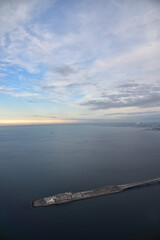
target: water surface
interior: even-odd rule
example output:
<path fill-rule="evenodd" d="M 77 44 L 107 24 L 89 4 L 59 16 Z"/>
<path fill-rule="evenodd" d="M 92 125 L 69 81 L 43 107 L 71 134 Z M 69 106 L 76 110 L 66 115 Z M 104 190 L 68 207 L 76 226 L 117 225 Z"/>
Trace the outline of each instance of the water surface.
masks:
<path fill-rule="evenodd" d="M 146 239 L 160 239 L 160 185 L 156 185 L 139 189 L 135 189 L 118 194 L 101 197 L 67 204 L 63 205 L 44 208 L 31 208 L 31 201 L 40 198 L 67 191 L 76 192 L 114 184 L 120 184 L 152 178 L 160 177 L 160 132 L 156 131 L 146 131 L 145 128 L 129 127 L 111 127 L 103 125 L 72 124 L 68 125 L 64 124 L 60 125 L 56 125 L 0 127 L 0 189 L 1 193 L 0 202 L 0 239 L 32 240 L 39 239 L 105 239 L 114 240 L 121 239 L 125 240 Z"/>

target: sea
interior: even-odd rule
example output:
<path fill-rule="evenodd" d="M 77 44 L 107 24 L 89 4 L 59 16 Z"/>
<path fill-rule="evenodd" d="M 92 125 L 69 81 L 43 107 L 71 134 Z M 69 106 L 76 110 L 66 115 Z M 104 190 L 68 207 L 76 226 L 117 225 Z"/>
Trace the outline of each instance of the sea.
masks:
<path fill-rule="evenodd" d="M 109 240 L 160 240 L 160 184 L 148 186 L 141 188 L 133 189 L 119 193 L 55 206 L 35 208 L 32 207 L 32 201 L 38 199 L 56 194 L 70 191 L 77 192 L 92 189 L 109 185 L 124 184 L 142 180 L 160 177 L 160 131 L 152 131 L 146 127 L 128 126 L 111 126 L 103 124 L 55 124 L 51 125 L 4 126 L 0 126 L 0 240 L 68 240 L 102 239 Z"/>

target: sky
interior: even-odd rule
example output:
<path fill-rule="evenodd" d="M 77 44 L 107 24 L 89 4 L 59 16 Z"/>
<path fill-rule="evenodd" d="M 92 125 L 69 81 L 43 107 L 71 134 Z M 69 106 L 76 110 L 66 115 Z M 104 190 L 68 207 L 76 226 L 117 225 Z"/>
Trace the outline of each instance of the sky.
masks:
<path fill-rule="evenodd" d="M 160 119 L 160 0 L 56 0 L 0 0 L 0 124 L 49 123 L 109 121 L 115 120 L 148 119 Z"/>

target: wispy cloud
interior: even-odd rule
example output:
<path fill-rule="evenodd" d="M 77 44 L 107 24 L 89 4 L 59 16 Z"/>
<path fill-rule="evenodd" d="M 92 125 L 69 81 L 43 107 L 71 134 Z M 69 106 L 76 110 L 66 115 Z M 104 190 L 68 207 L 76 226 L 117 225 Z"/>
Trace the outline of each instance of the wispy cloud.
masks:
<path fill-rule="evenodd" d="M 29 92 L 23 91 L 18 92 L 17 90 L 19 89 L 15 88 L 11 88 L 4 86 L 0 86 L 0 93 L 6 94 L 10 95 L 14 97 L 37 97 L 39 96 L 40 98 L 40 94 L 38 93 Z"/>
<path fill-rule="evenodd" d="M 6 92 L 8 94 L 15 97 L 36 97 L 40 95 L 38 93 L 24 92 L 19 92 L 21 93 L 15 92 L 8 92 L 10 91 Z"/>
<path fill-rule="evenodd" d="M 160 97 L 160 83 L 157 85 L 152 84 L 152 86 L 145 84 L 126 83 L 121 85 L 116 88 L 112 88 L 112 91 L 116 91 L 112 94 L 108 93 L 111 91 L 104 91 L 100 99 L 89 100 L 83 103 L 81 103 L 81 105 L 85 105 L 90 107 L 92 109 L 108 109 L 113 108 L 134 107 L 146 108 L 153 107 L 159 107 Z"/>
<path fill-rule="evenodd" d="M 85 103 L 80 104 L 82 105 L 91 106 L 91 109 L 95 110 L 98 109 L 106 109 L 115 108 L 132 107 L 143 107 L 141 108 L 153 107 L 158 106 L 159 107 L 160 98 L 160 94 L 151 94 L 150 96 L 144 97 L 139 97 L 136 99 L 131 97 L 126 100 L 121 101 L 118 97 L 114 97 L 114 101 L 111 97 L 109 100 L 91 100 Z"/>
<path fill-rule="evenodd" d="M 7 87 L 3 85 L 4 86 L 0 86 L 0 90 L 2 93 L 3 89 L 5 91 L 13 91 L 17 89 L 18 88 L 15 88 Z"/>

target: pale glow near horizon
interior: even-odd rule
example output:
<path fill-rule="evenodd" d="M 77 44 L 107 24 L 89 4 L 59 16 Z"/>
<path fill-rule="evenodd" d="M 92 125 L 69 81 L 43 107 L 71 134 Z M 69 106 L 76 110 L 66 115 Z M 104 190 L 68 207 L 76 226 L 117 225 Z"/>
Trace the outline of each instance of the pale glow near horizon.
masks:
<path fill-rule="evenodd" d="M 72 121 L 56 120 L 42 120 L 44 121 L 40 120 L 27 120 L 19 119 L 17 120 L 6 120 L 0 121 L 0 125 L 23 125 L 38 124 L 58 124 L 69 123 L 73 123 L 78 121 Z"/>

